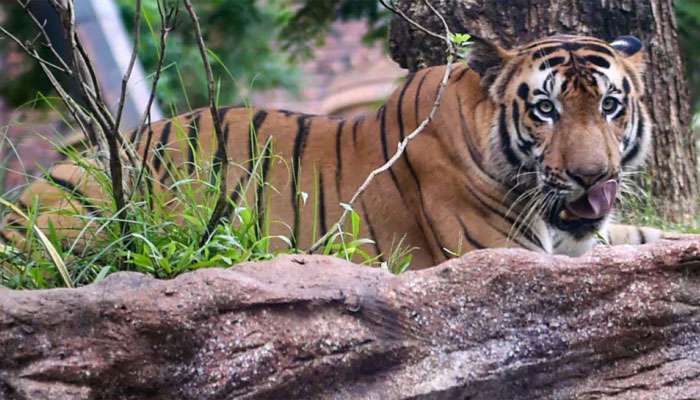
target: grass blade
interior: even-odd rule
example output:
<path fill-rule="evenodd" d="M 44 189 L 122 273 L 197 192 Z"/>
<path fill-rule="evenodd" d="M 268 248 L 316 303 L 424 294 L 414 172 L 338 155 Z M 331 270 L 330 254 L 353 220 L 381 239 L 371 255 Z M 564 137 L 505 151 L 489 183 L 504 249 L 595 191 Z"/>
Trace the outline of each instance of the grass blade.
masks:
<path fill-rule="evenodd" d="M 63 261 L 58 252 L 51 242 L 41 230 L 36 225 L 32 225 L 32 228 L 54 264 L 63 278 L 64 282 L 69 289 L 74 287 L 72 283 L 67 269 Z M 0 204 L 11 209 L 14 212 L 25 220 L 30 221 L 30 218 L 17 207 L 0 196 Z"/>

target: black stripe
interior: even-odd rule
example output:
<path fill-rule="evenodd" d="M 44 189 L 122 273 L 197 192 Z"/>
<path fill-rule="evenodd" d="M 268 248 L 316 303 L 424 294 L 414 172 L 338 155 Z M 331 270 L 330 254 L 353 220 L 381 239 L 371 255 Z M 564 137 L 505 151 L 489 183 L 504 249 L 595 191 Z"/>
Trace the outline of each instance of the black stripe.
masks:
<path fill-rule="evenodd" d="M 561 40 L 557 39 L 553 39 L 549 40 L 545 40 L 531 44 L 521 48 L 520 50 L 520 54 L 527 51 L 539 46 L 544 46 L 556 44 L 561 44 L 562 42 Z"/>
<path fill-rule="evenodd" d="M 465 65 L 463 69 L 455 78 L 455 82 L 460 81 L 464 76 L 464 75 L 471 69 L 466 66 Z"/>
<path fill-rule="evenodd" d="M 640 244 L 646 244 L 647 242 L 647 240 L 644 234 L 642 229 L 638 227 L 637 226 L 637 231 L 639 236 L 640 242 Z"/>
<path fill-rule="evenodd" d="M 223 123 L 226 118 L 227 113 L 236 107 L 230 106 L 224 106 L 226 107 L 222 107 L 218 108 L 218 112 L 219 122 L 222 123 Z"/>
<path fill-rule="evenodd" d="M 625 94 L 627 95 L 630 93 L 631 89 L 629 81 L 627 77 L 624 77 L 623 80 L 623 89 Z"/>
<path fill-rule="evenodd" d="M 562 49 L 562 45 L 557 45 L 555 46 L 545 47 L 537 49 L 533 54 L 532 57 L 533 60 L 537 60 L 546 56 L 552 53 Z"/>
<path fill-rule="evenodd" d="M 320 235 L 323 236 L 327 232 L 326 217 L 325 196 L 323 175 L 322 171 L 319 171 L 319 210 L 321 230 Z"/>
<path fill-rule="evenodd" d="M 262 181 L 258 183 L 256 195 L 257 204 L 257 208 L 256 212 L 257 216 L 257 221 L 258 233 L 262 232 L 263 225 L 265 220 L 265 213 L 264 192 L 268 176 L 269 168 L 272 155 L 272 142 L 268 141 L 264 147 L 262 155 L 263 159 L 262 168 Z"/>
<path fill-rule="evenodd" d="M 190 125 L 188 131 L 188 172 L 191 176 L 195 170 L 195 152 L 198 147 L 198 137 L 199 123 L 201 116 L 202 111 L 200 109 L 195 115 L 190 122 Z"/>
<path fill-rule="evenodd" d="M 138 130 L 137 129 L 133 129 L 129 131 L 127 138 L 127 139 L 133 146 L 135 139 L 136 139 Z M 145 126 L 144 127 L 145 129 Z"/>
<path fill-rule="evenodd" d="M 76 186 L 72 183 L 66 180 L 56 177 L 52 175 L 46 176 L 46 180 L 55 184 L 59 186 L 66 191 L 70 193 L 72 198 L 74 198 L 87 210 L 90 215 L 100 217 L 102 215 L 98 207 L 91 203 L 86 195 Z"/>
<path fill-rule="evenodd" d="M 248 158 L 247 162 L 248 166 L 246 167 L 249 177 L 252 177 L 255 172 L 253 169 L 255 161 L 258 156 L 258 132 L 267 117 L 267 111 L 261 110 L 256 112 L 249 126 L 248 137 Z"/>
<path fill-rule="evenodd" d="M 471 236 L 467 227 L 463 221 L 459 216 L 456 216 L 459 222 L 463 232 L 465 239 L 469 242 L 471 246 L 477 249 L 483 249 L 487 247 L 483 245 Z"/>
<path fill-rule="evenodd" d="M 634 91 L 639 91 L 639 90 L 643 85 L 637 72 L 637 71 L 627 65 L 623 64 L 622 66 L 626 75 L 632 80 L 632 87 L 636 90 Z"/>
<path fill-rule="evenodd" d="M 407 80 L 399 94 L 397 109 L 397 117 L 399 129 L 400 140 L 404 140 L 404 129 L 403 112 L 402 107 L 403 109 L 403 101 L 406 91 L 409 87 L 415 77 L 415 74 L 409 74 Z"/>
<path fill-rule="evenodd" d="M 479 169 L 492 179 L 496 180 L 489 172 L 484 170 L 482 166 L 482 155 L 475 146 L 469 135 L 467 122 L 463 112 L 463 108 L 460 106 L 461 100 L 459 93 L 456 93 L 457 102 L 458 106 L 458 111 L 460 119 L 460 126 L 462 131 L 462 135 L 465 142 L 467 146 L 468 151 L 472 159 Z"/>
<path fill-rule="evenodd" d="M 505 78 L 502 79 L 500 85 L 497 90 L 497 93 L 502 97 L 506 97 L 506 92 L 508 85 L 513 79 L 514 75 L 520 70 L 519 65 L 510 65 L 506 73 L 504 74 Z"/>
<path fill-rule="evenodd" d="M 378 109 L 376 115 L 376 119 L 379 120 L 382 118 L 386 111 L 386 103 L 385 103 Z"/>
<path fill-rule="evenodd" d="M 468 185 L 466 188 L 480 204 L 490 212 L 498 216 L 507 222 L 510 226 L 514 226 L 516 224 L 516 220 L 497 209 L 482 199 L 476 190 L 472 190 Z M 540 240 L 531 230 L 526 227 L 519 227 L 516 232 L 529 240 L 540 248 L 544 248 Z M 529 248 L 516 237 L 510 239 L 523 248 Z M 506 238 L 510 234 L 501 230 L 494 226 L 491 227 Z"/>
<path fill-rule="evenodd" d="M 352 131 L 353 142 L 353 146 L 357 145 L 356 144 L 357 137 L 358 125 L 362 122 L 364 118 L 363 117 L 359 117 L 357 118 L 356 118 L 353 124 Z"/>
<path fill-rule="evenodd" d="M 544 70 L 550 68 L 552 68 L 558 65 L 563 63 L 566 59 L 563 57 L 557 56 L 548 59 L 542 62 L 539 67 L 539 70 Z"/>
<path fill-rule="evenodd" d="M 591 50 L 599 52 L 605 54 L 609 56 L 614 56 L 613 52 L 608 48 L 603 45 L 598 44 L 594 44 L 589 42 L 582 47 L 588 50 Z"/>
<path fill-rule="evenodd" d="M 435 230 L 436 225 L 425 208 L 420 182 L 409 158 L 408 149 L 404 151 L 403 157 L 415 183 L 417 188 L 421 211 L 426 218 L 430 229 L 434 238 L 443 254 L 446 258 L 450 258 L 448 253 L 446 252 L 438 234 Z M 398 99 L 397 110 L 397 117 L 400 141 L 404 139 L 403 103 L 405 92 L 415 76 L 411 75 L 401 91 Z M 422 224 L 418 223 L 422 231 L 423 229 Z M 388 160 L 386 153 L 385 154 L 385 161 Z M 395 179 L 395 183 L 398 188 L 398 184 Z M 386 145 L 384 141 L 382 145 Z"/>
<path fill-rule="evenodd" d="M 229 204 L 227 204 L 227 210 L 223 213 L 231 219 L 231 214 L 234 212 L 242 193 L 242 189 L 244 182 L 244 177 L 242 177 L 237 183 L 234 189 L 229 196 Z"/>
<path fill-rule="evenodd" d="M 564 80 L 561 86 L 561 93 L 565 93 L 567 89 L 569 82 L 568 80 Z"/>
<path fill-rule="evenodd" d="M 152 208 L 152 198 L 151 194 L 153 193 L 153 180 L 156 173 L 151 167 L 148 172 L 151 172 L 144 177 L 147 190 L 147 198 L 146 198 L 149 208 Z M 153 133 L 152 125 L 148 124 L 146 127 L 148 131 L 146 143 L 144 147 L 143 160 L 147 160 L 148 153 L 152 147 L 151 146 L 153 138 Z M 144 169 L 146 169 L 146 165 L 144 162 Z M 140 172 L 145 174 L 145 170 Z"/>
<path fill-rule="evenodd" d="M 217 140 L 217 149 L 214 158 L 214 165 L 223 163 L 224 155 L 227 149 L 229 136 L 229 121 L 225 121 L 226 114 L 230 111 L 231 107 L 226 107 L 218 110 L 218 120 L 221 125 L 223 137 L 224 144 L 222 146 L 218 144 L 218 137 Z M 216 122 L 212 118 L 212 125 Z M 216 127 L 213 128 L 216 129 Z"/>
<path fill-rule="evenodd" d="M 579 50 L 580 49 L 586 47 L 586 43 L 585 42 L 581 42 L 575 41 L 577 42 L 567 42 L 563 43 L 561 47 L 566 50 L 570 52 Z"/>
<path fill-rule="evenodd" d="M 314 116 L 313 114 L 309 114 L 301 112 L 295 111 L 286 110 L 282 109 L 278 109 L 277 112 L 281 113 L 287 117 L 291 117 L 293 116 L 300 117 L 298 116 L 310 117 Z"/>
<path fill-rule="evenodd" d="M 641 149 L 641 144 L 643 140 L 645 125 L 644 119 L 642 113 L 638 111 L 637 115 L 638 119 L 638 125 L 635 143 L 630 151 L 623 157 L 622 162 L 623 165 L 628 163 L 637 156 Z"/>
<path fill-rule="evenodd" d="M 145 124 L 141 129 L 140 134 L 136 134 L 139 132 L 138 129 L 133 129 L 129 132 L 128 136 L 128 140 L 134 147 L 136 152 L 138 152 L 139 144 L 140 143 L 135 143 L 137 137 L 142 137 L 144 131 L 148 128 L 149 124 Z"/>
<path fill-rule="evenodd" d="M 308 116 L 298 116 L 297 121 L 298 128 L 295 138 L 292 161 L 293 163 L 291 193 L 291 201 L 294 212 L 294 219 L 293 234 L 291 239 L 293 247 L 296 248 L 298 244 L 301 212 L 298 202 L 298 195 L 299 175 L 301 163 L 306 142 L 310 129 L 310 121 Z"/>
<path fill-rule="evenodd" d="M 506 159 L 513 167 L 517 168 L 520 166 L 521 162 L 516 155 L 511 147 L 510 136 L 509 132 L 507 128 L 506 115 L 506 109 L 505 105 L 501 105 L 500 109 L 499 120 L 499 127 L 500 141 L 501 149 Z"/>
<path fill-rule="evenodd" d="M 219 146 L 217 142 L 217 148 L 214 159 L 213 165 L 220 165 L 223 163 L 224 157 L 228 143 L 229 131 L 229 123 L 227 122 L 223 126 L 224 146 Z M 214 183 L 216 178 L 212 172 L 211 178 Z"/>
<path fill-rule="evenodd" d="M 30 207 L 25 203 L 21 200 L 17 200 L 15 204 L 16 207 L 20 209 L 25 215 L 29 215 L 30 213 Z"/>
<path fill-rule="evenodd" d="M 252 179 L 255 175 L 254 166 L 259 155 L 258 151 L 259 143 L 258 139 L 260 130 L 268 115 L 267 111 L 259 110 L 254 115 L 248 129 L 248 149 L 247 174 L 244 174 L 241 179 L 241 185 L 248 179 Z M 255 200 L 256 208 L 255 212 L 256 218 L 255 232 L 258 239 L 261 237 L 262 227 L 262 223 L 264 216 L 262 209 L 264 207 L 263 198 L 264 185 L 266 180 L 266 176 L 262 176 L 262 181 L 256 180 L 257 187 Z M 267 157 L 263 162 L 263 169 L 265 169 L 265 163 L 269 163 L 269 154 L 264 154 L 270 150 L 266 147 L 263 151 L 263 157 Z M 265 170 L 263 174 L 266 175 Z"/>
<path fill-rule="evenodd" d="M 154 173 L 158 173 L 162 164 L 164 153 L 166 147 L 169 142 L 169 137 L 171 129 L 172 120 L 168 120 L 165 124 L 161 132 L 159 142 L 156 146 L 154 153 L 153 165 Z"/>
<path fill-rule="evenodd" d="M 524 83 L 521 83 L 518 88 L 517 91 L 517 95 L 526 102 L 527 105 L 529 94 L 529 88 L 528 84 Z"/>
<path fill-rule="evenodd" d="M 241 179 L 237 182 L 236 186 L 229 196 L 231 202 L 234 207 L 238 204 L 238 200 L 239 200 L 242 193 L 241 191 L 244 183 Z"/>
<path fill-rule="evenodd" d="M 255 114 L 249 127 L 248 136 L 248 152 L 249 158 L 247 162 L 246 172 L 239 179 L 234 189 L 229 196 L 230 201 L 229 208 L 226 213 L 230 218 L 232 213 L 235 209 L 242 194 L 243 187 L 246 183 L 254 175 L 253 167 L 255 163 L 254 161 L 257 156 L 257 137 L 260 127 L 264 122 L 268 112 L 260 110 Z M 262 200 L 260 192 L 262 189 L 259 181 L 256 193 L 256 207 L 257 223 L 255 226 L 256 238 L 260 238 L 261 220 L 260 212 Z M 263 184 L 266 180 L 265 171 L 267 159 L 263 160 Z M 229 127 L 229 123 L 226 123 L 226 131 Z M 267 151 L 267 148 L 262 151 Z"/>
<path fill-rule="evenodd" d="M 386 122 L 386 108 L 382 108 L 380 111 L 380 136 L 384 160 L 385 164 L 389 159 L 387 139 Z M 394 171 L 393 172 L 393 167 L 390 167 L 388 171 L 392 180 L 402 199 L 404 198 L 403 193 L 398 183 L 398 180 Z"/>
<path fill-rule="evenodd" d="M 416 92 L 414 99 L 414 109 L 415 123 L 417 127 L 420 123 L 419 114 L 420 98 L 421 90 L 425 81 L 428 76 L 428 72 L 425 72 L 419 83 L 417 87 Z"/>
<path fill-rule="evenodd" d="M 608 69 L 611 65 L 609 61 L 602 57 L 594 55 L 589 55 L 584 57 L 584 59 L 590 63 L 602 68 Z"/>
<path fill-rule="evenodd" d="M 633 124 L 636 119 L 638 115 L 638 113 L 636 107 L 635 108 L 636 103 L 632 102 L 629 106 L 630 110 L 630 124 Z M 628 149 L 630 142 L 633 138 L 631 134 L 626 134 L 623 139 L 623 153 Z M 636 136 L 636 132 L 634 132 L 635 134 Z"/>
<path fill-rule="evenodd" d="M 336 162 L 335 183 L 338 201 L 342 201 L 341 198 L 342 167 L 342 132 L 346 121 L 342 119 L 338 124 L 336 132 Z"/>
<path fill-rule="evenodd" d="M 384 262 L 385 260 L 378 241 L 377 238 L 376 233 L 374 229 L 367 210 L 364 200 L 360 197 L 363 215 L 363 219 L 367 226 L 369 231 L 370 237 L 374 244 L 375 251 L 381 262 Z"/>
<path fill-rule="evenodd" d="M 524 138 L 520 129 L 520 115 L 518 102 L 515 100 L 513 100 L 512 109 L 513 107 L 512 115 L 513 121 L 515 128 L 516 134 L 519 140 L 518 147 L 523 154 L 529 154 L 530 150 L 534 144 L 534 142 L 528 139 Z"/>

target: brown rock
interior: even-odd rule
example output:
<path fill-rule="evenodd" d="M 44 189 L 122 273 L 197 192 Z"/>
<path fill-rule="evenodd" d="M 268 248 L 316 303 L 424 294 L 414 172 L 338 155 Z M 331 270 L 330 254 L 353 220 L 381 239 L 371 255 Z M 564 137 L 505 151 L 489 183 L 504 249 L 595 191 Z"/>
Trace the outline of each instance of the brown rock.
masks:
<path fill-rule="evenodd" d="M 247 264 L 230 269 L 205 269 L 164 282 L 131 272 L 111 275 L 104 282 L 79 289 L 17 292 L 0 289 L 0 399 L 315 399 L 700 399 L 700 240 L 663 243 L 638 247 L 601 248 L 585 258 L 552 257 L 519 250 L 481 250 L 433 268 L 396 277 L 380 270 L 357 266 L 337 259 L 315 256 L 286 256 L 267 263 Z"/>

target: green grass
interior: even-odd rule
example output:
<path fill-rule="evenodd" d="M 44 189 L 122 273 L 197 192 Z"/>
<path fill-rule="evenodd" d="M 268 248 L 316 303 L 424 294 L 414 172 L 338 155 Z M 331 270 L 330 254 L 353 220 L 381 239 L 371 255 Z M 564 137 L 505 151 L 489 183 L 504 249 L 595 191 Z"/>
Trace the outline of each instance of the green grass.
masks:
<path fill-rule="evenodd" d="M 616 216 L 618 221 L 624 223 L 633 225 L 653 227 L 670 232 L 694 234 L 700 234 L 700 214 L 692 221 L 688 223 L 674 223 L 667 220 L 659 213 L 657 205 L 646 188 L 643 188 L 635 181 L 624 179 L 625 183 L 621 197 L 621 207 Z M 642 185 L 647 186 L 650 178 L 647 174 L 641 174 Z M 698 199 L 698 210 L 700 210 L 700 199 Z"/>
<path fill-rule="evenodd" d="M 40 231 L 34 224 L 34 219 L 40 210 L 38 203 L 31 204 L 26 216 L 28 231 L 26 248 L 21 251 L 5 245 L 0 248 L 0 284 L 13 289 L 34 289 L 84 285 L 100 281 L 111 273 L 119 271 L 137 271 L 161 278 L 171 278 L 185 272 L 207 267 L 229 267 L 241 262 L 267 260 L 281 254 L 300 253 L 300 249 L 292 248 L 289 236 L 270 235 L 270 205 L 264 205 L 266 219 L 258 226 L 257 202 L 246 204 L 246 192 L 270 183 L 261 181 L 260 169 L 264 152 L 258 151 L 259 156 L 251 163 L 253 170 L 242 191 L 239 204 L 231 204 L 233 211 L 229 220 L 223 220 L 210 237 L 200 245 L 210 215 L 217 197 L 219 184 L 210 181 L 210 160 L 197 156 L 197 164 L 193 176 L 180 169 L 172 168 L 166 158 L 162 164 L 169 177 L 169 197 L 158 193 L 136 192 L 124 210 L 116 210 L 110 199 L 84 199 L 95 205 L 104 217 L 80 214 L 79 210 L 67 208 L 61 211 L 64 215 L 80 218 L 86 227 L 71 241 L 51 225 Z M 336 233 L 319 252 L 379 267 L 379 258 L 368 253 L 371 240 L 360 237 L 361 217 L 353 210 L 347 232 Z M 64 149 L 65 155 L 75 164 L 81 166 L 90 179 L 98 182 L 103 192 L 112 193 L 108 174 L 87 161 L 83 155 L 73 149 Z M 398 273 L 406 269 L 410 263 L 410 252 L 399 246 L 388 258 L 387 268 Z M 122 235 L 119 222 L 128 223 L 130 233 Z M 318 226 L 318 212 L 314 212 L 314 220 L 306 222 Z M 67 199 L 78 200 L 74 194 L 64 192 Z M 147 172 L 142 178 L 157 183 Z M 312 194 L 313 207 L 318 207 L 316 196 Z M 180 136 L 184 133 L 183 126 L 176 130 Z M 232 165 L 230 169 L 243 168 L 239 165 Z M 149 188 L 147 184 L 141 184 L 140 188 Z M 267 191 L 276 190 L 268 186 Z"/>

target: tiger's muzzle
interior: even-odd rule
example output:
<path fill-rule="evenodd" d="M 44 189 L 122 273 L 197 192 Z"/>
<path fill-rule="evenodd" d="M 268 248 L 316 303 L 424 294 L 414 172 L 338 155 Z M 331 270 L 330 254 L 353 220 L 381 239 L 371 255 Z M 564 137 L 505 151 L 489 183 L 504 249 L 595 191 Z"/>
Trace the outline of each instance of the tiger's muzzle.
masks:
<path fill-rule="evenodd" d="M 614 206 L 618 191 L 619 183 L 617 179 L 607 179 L 599 182 L 589 188 L 584 192 L 576 197 L 572 198 L 563 193 L 559 194 L 557 200 L 545 216 L 549 224 L 576 237 L 582 237 L 599 229 L 602 223 L 611 212 Z"/>

